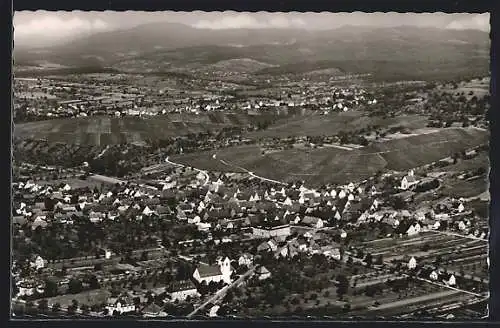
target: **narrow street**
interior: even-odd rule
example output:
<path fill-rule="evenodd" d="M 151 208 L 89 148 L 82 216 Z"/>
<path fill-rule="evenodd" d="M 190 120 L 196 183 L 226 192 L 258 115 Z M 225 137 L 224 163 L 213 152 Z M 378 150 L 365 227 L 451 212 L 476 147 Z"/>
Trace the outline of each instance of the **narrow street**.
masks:
<path fill-rule="evenodd" d="M 237 279 L 235 281 L 228 285 L 218 291 L 212 296 L 202 304 L 195 309 L 194 311 L 187 315 L 187 318 L 191 318 L 193 316 L 201 310 L 205 308 L 208 304 L 212 303 L 212 304 L 226 295 L 227 291 L 234 287 L 239 285 L 243 280 L 249 277 L 255 272 L 256 266 L 252 266 L 252 267 Z"/>

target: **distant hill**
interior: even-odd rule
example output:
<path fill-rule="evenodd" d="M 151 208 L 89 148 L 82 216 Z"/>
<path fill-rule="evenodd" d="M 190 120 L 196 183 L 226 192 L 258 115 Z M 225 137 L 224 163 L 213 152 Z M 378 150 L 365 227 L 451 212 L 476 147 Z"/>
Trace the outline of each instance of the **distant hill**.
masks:
<path fill-rule="evenodd" d="M 238 73 L 250 73 L 257 72 L 270 67 L 275 67 L 275 65 L 270 64 L 258 61 L 253 59 L 247 58 L 238 58 L 236 59 L 223 60 L 210 65 L 206 66 L 205 70 L 210 71 L 226 71 Z"/>
<path fill-rule="evenodd" d="M 280 67 L 262 68 L 262 72 L 267 74 L 298 73 L 335 68 L 345 71 L 363 72 L 374 71 L 378 74 L 416 76 L 430 74 L 447 74 L 459 70 L 458 74 L 468 71 L 485 73 L 489 72 L 489 50 L 490 42 L 488 33 L 474 30 L 451 30 L 432 28 L 404 27 L 392 28 L 373 28 L 348 26 L 328 31 L 310 31 L 295 29 L 237 29 L 219 30 L 197 29 L 182 24 L 156 23 L 125 30 L 100 33 L 77 39 L 69 43 L 44 49 L 19 48 L 14 54 L 17 65 L 30 64 L 37 60 L 42 60 L 63 65 L 91 66 L 96 65 L 119 67 L 125 64 L 129 67 L 138 62 L 147 67 L 179 68 L 194 64 L 208 65 L 235 59 L 244 58 Z"/>

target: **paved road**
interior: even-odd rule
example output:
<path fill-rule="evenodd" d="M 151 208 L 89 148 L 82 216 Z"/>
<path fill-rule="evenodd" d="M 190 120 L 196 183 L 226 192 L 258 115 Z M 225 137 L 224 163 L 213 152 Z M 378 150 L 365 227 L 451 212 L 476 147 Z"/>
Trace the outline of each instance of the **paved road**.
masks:
<path fill-rule="evenodd" d="M 225 296 L 228 290 L 236 286 L 255 272 L 256 266 L 252 266 L 252 267 L 237 279 L 235 281 L 216 292 L 215 294 L 189 314 L 188 313 L 187 318 L 191 317 L 204 308 L 210 303 L 214 304 L 213 303 L 222 298 Z"/>
<path fill-rule="evenodd" d="M 218 160 L 223 164 L 227 166 L 231 166 L 244 171 L 254 178 L 257 178 L 261 180 L 270 182 L 282 185 L 288 185 L 288 184 L 284 182 L 266 178 L 255 174 L 247 169 L 244 168 L 240 166 L 238 166 L 221 159 Z M 213 158 L 216 159 L 216 154 L 215 155 L 214 153 Z"/>
<path fill-rule="evenodd" d="M 433 230 L 423 229 L 422 232 L 433 232 L 439 234 L 447 235 L 450 236 L 454 236 L 468 239 L 482 241 L 486 243 L 487 243 L 487 239 L 477 238 L 479 237 L 470 236 L 452 232 L 445 231 Z"/>
<path fill-rule="evenodd" d="M 459 291 L 448 290 L 425 295 L 405 299 L 401 300 L 380 305 L 376 307 L 370 308 L 371 311 L 375 311 L 380 310 L 407 306 L 416 303 L 428 301 L 455 295 L 460 293 Z"/>
<path fill-rule="evenodd" d="M 229 285 L 223 288 L 205 302 L 198 307 L 186 317 L 190 318 L 194 315 L 209 304 L 209 303 L 213 303 L 218 300 L 222 298 L 226 294 L 228 290 L 235 287 L 245 279 L 253 275 L 256 269 L 256 265 L 252 265 L 247 271 L 236 280 Z M 297 239 L 296 237 L 289 240 L 286 245 L 280 248 L 275 251 L 275 255 L 280 254 L 282 250 L 286 248 L 288 244 Z M 322 229 L 320 228 L 315 228 L 310 232 L 314 233 Z"/>
<path fill-rule="evenodd" d="M 97 159 L 101 157 L 105 154 L 108 149 L 109 151 L 110 146 L 108 145 L 93 159 Z"/>
<path fill-rule="evenodd" d="M 461 277 L 465 279 L 470 280 L 481 283 L 482 282 L 489 284 L 489 278 L 483 279 L 480 277 L 469 274 L 466 274 L 462 275 L 459 271 L 451 270 L 441 267 L 436 268 L 435 266 L 431 265 L 424 265 L 424 267 L 434 270 L 443 272 L 445 271 L 450 274 L 452 274 L 456 277 Z"/>
<path fill-rule="evenodd" d="M 343 146 L 336 144 L 324 144 L 321 146 L 329 148 L 335 148 L 343 150 L 351 151 L 354 149 L 352 148 L 348 148 L 350 147 Z"/>

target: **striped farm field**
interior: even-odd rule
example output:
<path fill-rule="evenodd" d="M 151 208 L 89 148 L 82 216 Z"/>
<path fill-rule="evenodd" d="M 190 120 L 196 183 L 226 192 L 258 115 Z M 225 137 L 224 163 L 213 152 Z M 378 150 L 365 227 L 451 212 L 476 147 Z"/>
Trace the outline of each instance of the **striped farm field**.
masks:
<path fill-rule="evenodd" d="M 254 115 L 215 112 L 201 115 L 183 114 L 173 114 L 148 118 L 130 117 L 118 118 L 103 116 L 58 119 L 17 124 L 15 126 L 15 137 L 22 139 L 46 139 L 50 142 L 57 142 L 98 145 L 105 145 L 126 142 L 143 142 L 150 139 L 154 140 L 197 133 L 220 130 L 225 127 L 245 127 L 249 125 L 254 125 L 264 122 L 273 122 L 281 118 L 277 115 L 270 114 Z"/>
<path fill-rule="evenodd" d="M 263 137 L 285 137 L 303 135 L 313 136 L 334 135 L 342 131 L 347 132 L 357 130 L 371 126 L 377 126 L 386 127 L 399 126 L 406 127 L 413 130 L 426 127 L 427 118 L 417 115 L 403 115 L 392 118 L 370 117 L 362 112 L 351 111 L 351 112 L 332 113 L 328 115 L 309 115 L 291 120 L 285 123 L 273 126 L 265 130 L 248 133 L 248 137 L 256 138 Z"/>
<path fill-rule="evenodd" d="M 389 170 L 406 170 L 434 162 L 460 151 L 489 142 L 487 132 L 469 128 L 455 128 L 453 129 L 442 129 L 435 132 L 377 143 L 366 147 L 353 150 L 347 150 L 336 148 L 327 148 L 308 150 L 289 149 L 265 154 L 261 153 L 258 147 L 250 146 L 242 146 L 232 147 L 217 151 L 217 158 L 213 158 L 213 152 L 177 156 L 177 161 L 184 163 L 189 162 L 199 164 L 201 169 L 208 169 L 210 165 L 226 171 L 239 172 L 237 166 L 245 169 L 265 178 L 286 182 L 302 180 L 311 185 L 319 185 L 330 182 L 337 183 L 343 183 L 365 179 L 373 175 L 378 171 Z M 221 159 L 234 166 L 220 167 L 218 163 Z"/>

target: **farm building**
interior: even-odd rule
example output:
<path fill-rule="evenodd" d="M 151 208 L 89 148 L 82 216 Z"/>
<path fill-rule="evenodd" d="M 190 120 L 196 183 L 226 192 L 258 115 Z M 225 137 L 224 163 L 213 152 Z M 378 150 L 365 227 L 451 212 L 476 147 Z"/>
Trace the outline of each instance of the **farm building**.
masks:
<path fill-rule="evenodd" d="M 283 225 L 272 227 L 253 227 L 252 230 L 253 235 L 256 236 L 267 238 L 271 237 L 286 236 L 290 235 L 291 233 L 290 225 L 286 224 L 287 225 Z"/>

